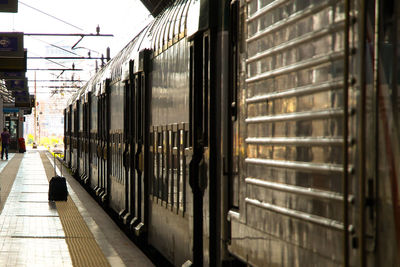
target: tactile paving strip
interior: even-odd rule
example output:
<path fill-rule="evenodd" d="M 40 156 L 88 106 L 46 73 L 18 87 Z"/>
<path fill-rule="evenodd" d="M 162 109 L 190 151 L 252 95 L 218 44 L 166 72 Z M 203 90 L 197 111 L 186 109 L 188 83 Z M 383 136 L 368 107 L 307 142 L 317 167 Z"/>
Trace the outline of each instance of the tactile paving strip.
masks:
<path fill-rule="evenodd" d="M 0 194 L 1 198 L 0 205 L 0 212 L 3 210 L 6 200 L 11 189 L 17 174 L 17 170 L 18 170 L 23 157 L 23 154 L 16 154 L 10 158 L 8 163 L 0 173 L 0 184 L 1 190 Z"/>
<path fill-rule="evenodd" d="M 65 233 L 67 237 L 74 238 L 93 238 L 93 235 L 88 228 L 78 210 L 75 205 L 71 205 L 72 200 L 69 198 L 67 202 L 59 201 L 56 202 L 57 210 L 59 214 L 63 227 Z"/>
<path fill-rule="evenodd" d="M 90 231 L 71 198 L 68 196 L 68 201 L 57 201 L 56 205 L 60 220 L 62 224 L 65 235 L 66 242 L 69 250 L 72 262 L 74 267 L 106 266 L 110 266 L 106 258 L 95 240 L 94 236 Z M 54 174 L 54 170 L 44 151 L 40 153 L 48 181 Z"/>

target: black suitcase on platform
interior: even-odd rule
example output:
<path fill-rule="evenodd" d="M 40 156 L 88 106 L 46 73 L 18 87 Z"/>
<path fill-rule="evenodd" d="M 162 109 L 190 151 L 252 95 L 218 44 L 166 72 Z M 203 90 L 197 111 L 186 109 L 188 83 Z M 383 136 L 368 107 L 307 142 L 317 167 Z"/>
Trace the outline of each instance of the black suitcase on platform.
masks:
<path fill-rule="evenodd" d="M 67 201 L 68 191 L 65 177 L 62 177 L 62 165 L 61 168 L 61 176 L 56 175 L 56 153 L 54 153 L 54 166 L 55 176 L 51 178 L 49 185 L 49 189 L 48 196 L 49 201 Z"/>
<path fill-rule="evenodd" d="M 67 189 L 66 181 L 65 177 L 55 176 L 51 178 L 49 185 L 49 190 L 48 195 L 49 201 L 67 201 L 68 192 Z"/>

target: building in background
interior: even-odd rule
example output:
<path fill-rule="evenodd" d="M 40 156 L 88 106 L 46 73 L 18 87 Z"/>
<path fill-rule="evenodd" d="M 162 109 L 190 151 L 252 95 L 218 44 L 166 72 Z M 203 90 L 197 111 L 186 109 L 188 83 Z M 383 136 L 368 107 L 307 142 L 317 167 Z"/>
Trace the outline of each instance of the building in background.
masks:
<path fill-rule="evenodd" d="M 36 121 L 36 134 L 35 131 L 35 122 L 34 113 L 26 117 L 26 124 L 24 136 L 28 143 L 36 142 L 38 145 L 53 146 L 56 144 L 60 146 L 63 142 L 64 128 L 64 109 L 68 100 L 71 96 L 71 91 L 63 92 L 60 88 L 60 91 L 47 98 L 43 98 L 37 102 Z"/>

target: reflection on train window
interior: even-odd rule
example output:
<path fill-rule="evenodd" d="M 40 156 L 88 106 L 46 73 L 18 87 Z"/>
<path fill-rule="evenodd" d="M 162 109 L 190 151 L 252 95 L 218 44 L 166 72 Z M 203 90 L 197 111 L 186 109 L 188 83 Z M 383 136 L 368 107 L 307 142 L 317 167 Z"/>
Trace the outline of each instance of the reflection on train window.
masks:
<path fill-rule="evenodd" d="M 400 136 L 400 89 L 399 91 L 400 85 L 400 38 L 396 37 L 397 42 L 394 48 L 394 52 L 397 58 L 395 61 L 396 61 L 397 70 L 394 72 L 398 74 L 394 76 L 398 79 L 395 81 L 395 85 L 393 95 L 395 109 L 395 112 L 394 112 L 397 125 L 397 129 L 398 139 Z M 395 27 L 393 28 L 397 30 L 397 32 L 393 31 L 395 36 L 400 36 L 400 27 Z M 400 17 L 398 16 L 397 15 L 397 20 L 395 23 L 400 26 Z"/>
<path fill-rule="evenodd" d="M 152 160 L 153 172 L 151 193 L 152 191 L 153 196 L 163 201 L 172 207 L 176 211 L 184 212 L 186 209 L 186 192 L 187 180 L 189 169 L 185 151 L 188 146 L 188 124 L 180 124 L 178 125 L 169 125 L 162 127 L 153 126 L 151 130 L 151 147 L 152 154 L 150 157 Z"/>
<path fill-rule="evenodd" d="M 377 69 L 382 68 L 382 71 L 378 72 L 380 86 L 379 90 L 380 94 L 380 105 L 384 104 L 383 116 L 388 115 L 389 122 L 393 118 L 394 123 L 393 132 L 398 135 L 392 137 L 397 139 L 399 135 L 400 118 L 399 114 L 400 110 L 400 99 L 398 89 L 400 81 L 399 70 L 400 57 L 399 56 L 399 38 L 397 38 L 399 31 L 397 26 L 400 22 L 399 18 L 394 19 L 395 14 L 394 13 L 393 3 L 385 3 L 382 9 L 383 14 L 382 19 L 382 27 L 379 33 L 379 45 L 378 49 L 380 50 L 378 59 L 380 62 Z M 385 115 L 385 111 L 389 113 Z M 388 96 L 387 100 L 384 99 Z"/>

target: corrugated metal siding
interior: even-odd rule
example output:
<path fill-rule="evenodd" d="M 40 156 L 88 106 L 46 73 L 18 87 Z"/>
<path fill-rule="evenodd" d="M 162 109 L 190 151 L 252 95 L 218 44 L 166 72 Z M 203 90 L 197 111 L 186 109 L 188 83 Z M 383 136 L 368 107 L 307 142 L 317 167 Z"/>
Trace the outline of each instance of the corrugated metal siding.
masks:
<path fill-rule="evenodd" d="M 315 254 L 337 265 L 342 261 L 343 202 L 342 185 L 343 164 L 342 160 L 343 148 L 343 103 L 344 13 L 342 1 L 298 0 L 255 0 L 247 2 L 247 17 L 245 21 L 246 45 L 245 107 L 242 111 L 246 130 L 244 168 L 242 183 L 246 185 L 241 195 L 244 199 L 240 211 L 247 225 L 280 240 L 274 248 L 275 257 L 267 259 L 273 263 L 292 265 L 289 259 L 300 259 L 310 254 L 310 264 Z"/>

